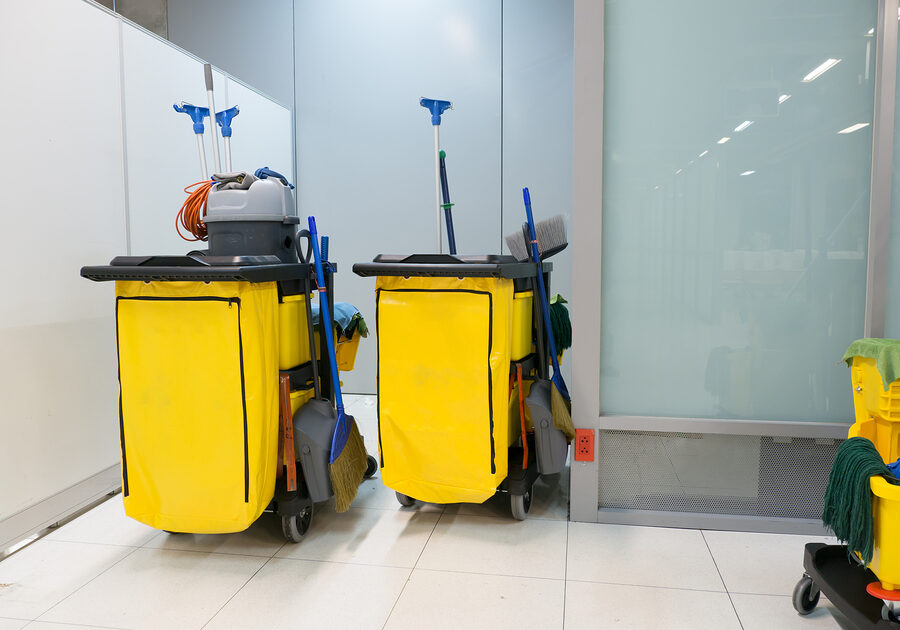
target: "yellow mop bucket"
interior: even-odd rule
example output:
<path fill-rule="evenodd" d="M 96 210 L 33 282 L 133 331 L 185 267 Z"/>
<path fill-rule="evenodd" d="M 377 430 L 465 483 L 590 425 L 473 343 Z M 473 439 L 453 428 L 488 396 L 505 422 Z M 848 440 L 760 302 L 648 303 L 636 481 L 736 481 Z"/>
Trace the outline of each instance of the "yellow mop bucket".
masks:
<path fill-rule="evenodd" d="M 900 379 L 885 384 L 885 378 L 879 370 L 876 359 L 857 355 L 848 358 L 852 360 L 851 371 L 855 416 L 856 420 L 849 430 L 848 437 L 863 437 L 872 441 L 885 463 L 890 464 L 900 458 Z M 869 479 L 873 496 L 874 552 L 869 568 L 878 578 L 885 589 L 894 590 L 900 586 L 900 486 L 892 484 L 880 476 L 874 476 Z M 885 343 L 886 340 L 864 340 L 856 343 Z"/>

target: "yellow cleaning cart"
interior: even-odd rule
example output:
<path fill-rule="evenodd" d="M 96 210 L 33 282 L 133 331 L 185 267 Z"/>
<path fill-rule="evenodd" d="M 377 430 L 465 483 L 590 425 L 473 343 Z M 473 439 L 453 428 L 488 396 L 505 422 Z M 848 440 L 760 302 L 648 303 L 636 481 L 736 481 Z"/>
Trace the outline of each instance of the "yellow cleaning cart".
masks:
<path fill-rule="evenodd" d="M 80 275 L 95 281 L 116 281 L 116 318 L 120 392 L 119 413 L 123 497 L 126 515 L 153 527 L 176 533 L 225 533 L 245 530 L 268 508 L 279 512 L 287 539 L 298 542 L 310 525 L 313 507 L 293 433 L 293 415 L 313 395 L 308 310 L 310 265 L 284 262 L 273 256 L 214 256 L 194 255 L 163 257 L 118 257 L 106 266 L 84 267 Z M 324 392 L 331 390 L 327 357 L 321 357 L 318 371 Z M 334 264 L 327 276 L 330 297 Z M 371 457 L 369 475 L 376 471 L 376 461 Z"/>
<path fill-rule="evenodd" d="M 897 612 L 900 608 L 900 486 L 891 484 L 880 476 L 872 476 L 870 480 L 874 526 L 874 554 L 868 567 L 849 562 L 846 545 L 807 544 L 804 556 L 804 575 L 796 586 L 793 599 L 795 609 L 801 614 L 809 614 L 818 602 L 820 591 L 859 628 L 900 628 Z M 885 464 L 894 463 L 900 456 L 900 380 L 890 380 L 879 370 L 876 358 L 854 354 L 854 347 L 872 355 L 871 350 L 900 353 L 900 341 L 875 339 L 857 341 L 848 352 L 856 422 L 849 428 L 848 437 L 865 437 L 875 445 Z"/>
<path fill-rule="evenodd" d="M 535 422 L 533 433 L 526 421 L 550 410 L 523 409 L 529 379 L 548 371 L 543 328 L 533 316 L 536 264 L 518 262 L 509 256 L 379 255 L 373 262 L 356 264 L 353 269 L 358 275 L 376 277 L 376 318 L 378 353 L 378 419 L 380 462 L 383 483 L 396 491 L 400 504 L 411 505 L 417 500 L 438 503 L 483 502 L 500 491 L 509 494 L 514 517 L 524 519 L 530 506 L 532 485 L 540 474 L 558 474 L 565 462 L 568 441 L 550 422 Z M 543 272 L 548 283 L 552 264 L 543 263 Z M 510 378 L 521 372 L 523 379 Z"/>

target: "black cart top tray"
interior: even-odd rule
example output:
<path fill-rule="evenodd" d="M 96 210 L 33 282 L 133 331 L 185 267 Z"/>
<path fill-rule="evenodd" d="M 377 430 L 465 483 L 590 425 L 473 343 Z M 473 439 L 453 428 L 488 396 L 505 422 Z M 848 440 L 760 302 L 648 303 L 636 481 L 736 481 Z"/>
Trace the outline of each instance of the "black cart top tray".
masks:
<path fill-rule="evenodd" d="M 306 279 L 310 274 L 310 265 L 297 263 L 283 263 L 275 256 L 253 256 L 213 257 L 193 254 L 186 256 L 120 256 L 113 259 L 109 265 L 82 267 L 80 275 L 94 281 L 245 281 L 255 283 Z M 332 272 L 336 271 L 336 263 L 329 262 Z"/>
<path fill-rule="evenodd" d="M 529 262 L 518 262 L 513 256 L 491 254 L 483 255 L 416 254 L 407 256 L 382 254 L 375 257 L 372 263 L 355 263 L 352 269 L 357 275 L 367 277 L 371 276 L 464 277 L 497 277 L 511 279 L 536 277 L 536 264 Z M 552 263 L 544 262 L 541 267 L 545 273 L 552 271 Z"/>

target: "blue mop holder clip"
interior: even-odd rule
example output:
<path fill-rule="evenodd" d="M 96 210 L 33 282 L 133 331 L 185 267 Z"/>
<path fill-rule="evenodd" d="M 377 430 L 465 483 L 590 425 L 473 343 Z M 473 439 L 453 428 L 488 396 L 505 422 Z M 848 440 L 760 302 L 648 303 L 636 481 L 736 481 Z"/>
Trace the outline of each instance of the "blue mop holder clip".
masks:
<path fill-rule="evenodd" d="M 202 107 L 193 105 L 182 101 L 181 104 L 173 104 L 174 110 L 179 113 L 184 113 L 190 116 L 193 122 L 193 129 L 195 134 L 204 134 L 204 128 L 203 119 L 209 116 L 209 111 L 208 107 Z"/>
<path fill-rule="evenodd" d="M 231 123 L 234 117 L 236 117 L 239 113 L 239 107 L 235 106 L 228 109 L 216 113 L 216 122 L 221 128 L 221 133 L 223 137 L 230 137 L 232 134 Z"/>
<path fill-rule="evenodd" d="M 419 104 L 429 110 L 432 114 L 431 121 L 433 126 L 439 126 L 441 123 L 441 115 L 448 109 L 452 109 L 452 102 L 444 100 L 430 99 L 422 97 L 419 102 Z"/>

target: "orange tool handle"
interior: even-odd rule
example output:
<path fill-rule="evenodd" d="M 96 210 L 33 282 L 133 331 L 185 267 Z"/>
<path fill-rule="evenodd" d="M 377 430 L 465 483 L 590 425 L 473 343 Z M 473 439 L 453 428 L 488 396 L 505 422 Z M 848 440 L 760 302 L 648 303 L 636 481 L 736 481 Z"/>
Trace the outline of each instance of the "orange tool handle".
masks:
<path fill-rule="evenodd" d="M 283 457 L 286 470 L 286 490 L 290 492 L 297 490 L 297 482 L 295 452 L 294 447 L 293 424 L 290 401 L 290 376 L 282 374 L 280 377 L 280 391 L 281 423 L 283 431 Z"/>
<path fill-rule="evenodd" d="M 516 374 L 518 385 L 518 394 L 520 410 L 520 416 L 521 430 L 523 445 L 523 462 L 522 466 L 523 470 L 527 468 L 528 464 L 529 452 L 526 427 L 524 403 L 523 381 L 522 368 L 521 363 L 516 363 Z"/>

